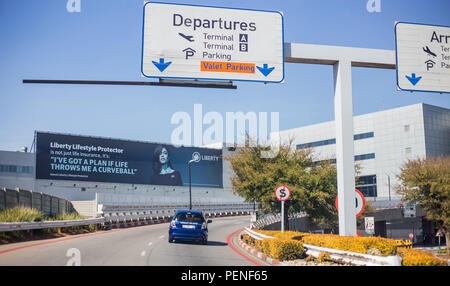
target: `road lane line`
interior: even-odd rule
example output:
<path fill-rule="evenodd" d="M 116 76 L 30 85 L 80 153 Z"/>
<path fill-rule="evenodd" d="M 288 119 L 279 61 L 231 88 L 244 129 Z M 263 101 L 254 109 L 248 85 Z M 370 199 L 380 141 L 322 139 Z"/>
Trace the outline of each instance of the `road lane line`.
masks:
<path fill-rule="evenodd" d="M 145 250 L 141 252 L 141 256 L 145 256 L 146 255 L 146 251 Z"/>

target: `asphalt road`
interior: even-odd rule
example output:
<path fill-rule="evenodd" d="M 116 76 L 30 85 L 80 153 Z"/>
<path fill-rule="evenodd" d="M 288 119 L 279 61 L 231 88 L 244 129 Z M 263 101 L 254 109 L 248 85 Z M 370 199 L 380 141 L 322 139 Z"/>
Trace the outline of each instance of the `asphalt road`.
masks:
<path fill-rule="evenodd" d="M 203 245 L 189 242 L 168 243 L 168 223 L 123 229 L 116 229 L 84 235 L 78 235 L 55 239 L 23 242 L 0 246 L 0 266 L 10 265 L 19 266 L 61 266 L 70 265 L 93 266 L 254 266 L 255 264 L 237 253 L 227 244 L 227 240 L 230 235 L 240 229 L 250 224 L 250 216 L 213 219 L 213 223 L 209 224 L 209 240 L 207 245 Z"/>

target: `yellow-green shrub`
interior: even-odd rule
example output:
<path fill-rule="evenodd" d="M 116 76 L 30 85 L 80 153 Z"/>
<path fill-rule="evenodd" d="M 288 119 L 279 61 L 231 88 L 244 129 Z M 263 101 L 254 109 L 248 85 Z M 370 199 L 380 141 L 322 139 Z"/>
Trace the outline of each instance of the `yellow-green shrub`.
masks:
<path fill-rule="evenodd" d="M 270 257 L 275 259 L 284 261 L 285 260 L 293 260 L 301 258 L 303 256 L 304 250 L 302 242 L 290 239 L 264 239 L 261 244 L 263 253 Z"/>
<path fill-rule="evenodd" d="M 447 261 L 438 258 L 427 252 L 413 249 L 402 248 L 398 248 L 398 253 L 402 258 L 402 265 L 405 266 L 447 266 Z"/>
<path fill-rule="evenodd" d="M 332 260 L 331 259 L 330 254 L 327 252 L 322 252 L 320 253 L 319 254 L 317 260 L 322 263 L 328 261 Z"/>
<path fill-rule="evenodd" d="M 312 235 L 306 235 L 302 237 L 302 241 L 307 244 L 309 244 L 327 248 L 331 248 L 346 251 L 359 253 L 366 254 L 369 249 L 378 249 L 382 256 L 395 255 L 397 248 L 396 244 L 394 240 L 377 237 L 344 237 L 336 235 L 326 234 L 316 234 Z"/>

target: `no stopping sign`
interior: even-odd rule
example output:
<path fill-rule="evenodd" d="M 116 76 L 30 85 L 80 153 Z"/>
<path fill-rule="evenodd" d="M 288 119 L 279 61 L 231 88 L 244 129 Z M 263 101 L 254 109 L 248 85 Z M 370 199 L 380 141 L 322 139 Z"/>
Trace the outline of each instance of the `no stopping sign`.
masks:
<path fill-rule="evenodd" d="M 290 194 L 290 189 L 286 186 L 285 185 L 281 185 L 276 188 L 275 193 L 276 198 L 281 201 L 285 201 L 289 199 L 291 192 Z"/>

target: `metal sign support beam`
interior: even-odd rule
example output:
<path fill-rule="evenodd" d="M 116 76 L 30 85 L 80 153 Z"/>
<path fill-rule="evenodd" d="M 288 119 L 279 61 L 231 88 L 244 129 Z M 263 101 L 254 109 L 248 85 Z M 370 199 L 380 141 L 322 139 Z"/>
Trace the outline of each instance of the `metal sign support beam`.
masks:
<path fill-rule="evenodd" d="M 335 108 L 336 152 L 337 182 L 338 187 L 339 221 L 339 235 L 344 236 L 357 236 L 356 221 L 355 192 L 354 149 L 352 87 L 352 67 L 380 68 L 385 69 L 395 69 L 395 52 L 390 50 L 384 50 L 329 46 L 303 44 L 285 43 L 284 47 L 285 51 L 285 62 L 313 64 L 332 65 L 334 74 Z"/>

